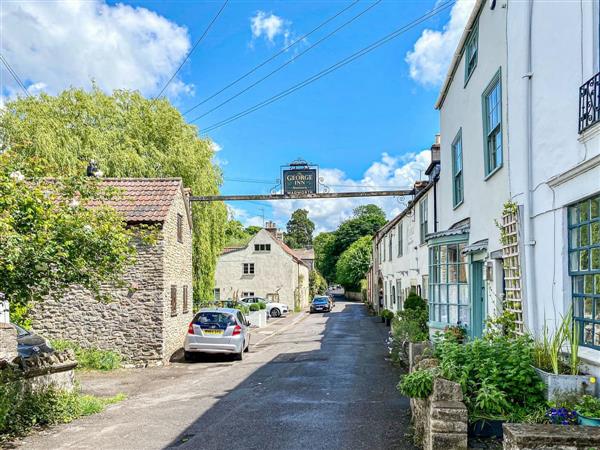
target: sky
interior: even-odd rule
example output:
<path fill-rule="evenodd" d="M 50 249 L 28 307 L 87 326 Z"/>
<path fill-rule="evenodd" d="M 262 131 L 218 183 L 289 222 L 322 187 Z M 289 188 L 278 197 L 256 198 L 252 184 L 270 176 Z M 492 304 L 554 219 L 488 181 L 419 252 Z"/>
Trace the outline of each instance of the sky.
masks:
<path fill-rule="evenodd" d="M 282 166 L 299 157 L 318 166 L 324 183 L 332 191 L 408 188 L 423 175 L 430 159 L 428 151 L 440 126 L 434 103 L 474 1 L 460 0 L 381 46 L 279 100 L 219 127 L 213 126 L 243 112 L 322 71 L 436 8 L 444 1 L 364 0 L 299 0 L 277 1 L 229 0 L 202 40 L 198 41 L 223 5 L 223 0 L 131 1 L 1 1 L 0 6 L 0 51 L 32 95 L 42 92 L 53 94 L 71 86 L 89 88 L 93 82 L 108 93 L 115 89 L 136 89 L 149 98 L 156 97 L 181 65 L 181 69 L 163 92 L 203 136 L 213 140 L 214 160 L 223 170 L 222 194 L 267 194 L 276 186 Z M 292 211 L 300 207 L 307 208 L 318 232 L 330 230 L 352 215 L 353 208 L 364 203 L 378 203 L 390 218 L 399 213 L 407 199 L 396 198 L 229 202 L 231 216 L 248 225 L 263 225 L 263 218 L 284 227 Z M 19 94 L 19 87 L 3 65 L 0 69 L 0 104 Z M 223 88 L 279 52 L 277 57 L 234 85 L 215 96 Z M 333 19 L 306 37 L 304 36 L 335 15 Z"/>

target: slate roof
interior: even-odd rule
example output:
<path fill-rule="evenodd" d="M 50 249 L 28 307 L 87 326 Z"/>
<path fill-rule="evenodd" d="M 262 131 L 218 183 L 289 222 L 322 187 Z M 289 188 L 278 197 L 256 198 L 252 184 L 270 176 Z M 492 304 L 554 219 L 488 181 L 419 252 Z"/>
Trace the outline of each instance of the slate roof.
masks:
<path fill-rule="evenodd" d="M 314 248 L 304 248 L 302 249 L 293 249 L 293 251 L 300 259 L 305 260 L 314 260 L 315 258 Z"/>
<path fill-rule="evenodd" d="M 102 186 L 109 186 L 119 190 L 117 198 L 103 203 L 113 207 L 122 214 L 128 223 L 147 223 L 164 222 L 167 218 L 170 208 L 178 193 L 183 189 L 181 178 L 106 178 L 101 180 Z"/>

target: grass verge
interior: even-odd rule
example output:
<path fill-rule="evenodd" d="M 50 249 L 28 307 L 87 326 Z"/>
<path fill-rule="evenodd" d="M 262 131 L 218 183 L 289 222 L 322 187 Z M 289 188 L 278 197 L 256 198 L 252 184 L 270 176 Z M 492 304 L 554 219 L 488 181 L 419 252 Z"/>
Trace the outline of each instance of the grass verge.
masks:
<path fill-rule="evenodd" d="M 87 369 L 107 371 L 116 369 L 120 367 L 122 362 L 122 356 L 118 353 L 113 351 L 103 350 L 95 348 L 83 348 L 74 342 L 66 340 L 56 340 L 52 342 L 52 346 L 58 351 L 69 349 L 72 349 L 75 353 L 78 364 L 77 368 L 82 369 Z"/>

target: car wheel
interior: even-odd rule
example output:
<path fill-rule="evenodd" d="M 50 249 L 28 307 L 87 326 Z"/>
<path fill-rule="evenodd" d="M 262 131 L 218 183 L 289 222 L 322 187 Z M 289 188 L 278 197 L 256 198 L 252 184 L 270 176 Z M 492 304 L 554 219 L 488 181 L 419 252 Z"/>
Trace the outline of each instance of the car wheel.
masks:
<path fill-rule="evenodd" d="M 244 350 L 243 348 L 240 352 L 235 354 L 234 359 L 238 361 L 242 361 L 243 360 Z"/>
<path fill-rule="evenodd" d="M 275 317 L 274 318 L 282 316 L 281 315 L 281 311 L 277 308 L 273 308 L 270 313 L 271 317 Z"/>
<path fill-rule="evenodd" d="M 194 354 L 190 352 L 184 351 L 184 360 L 188 362 L 195 360 L 195 356 Z"/>

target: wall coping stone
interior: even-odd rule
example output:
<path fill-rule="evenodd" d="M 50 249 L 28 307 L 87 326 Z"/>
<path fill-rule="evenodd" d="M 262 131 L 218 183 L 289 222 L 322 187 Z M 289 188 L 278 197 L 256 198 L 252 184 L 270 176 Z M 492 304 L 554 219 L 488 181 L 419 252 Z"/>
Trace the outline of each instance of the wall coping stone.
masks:
<path fill-rule="evenodd" d="M 528 424 L 507 423 L 503 424 L 504 438 L 504 449 L 562 449 L 566 448 L 579 449 L 600 447 L 600 427 L 572 426 L 545 424 Z"/>

